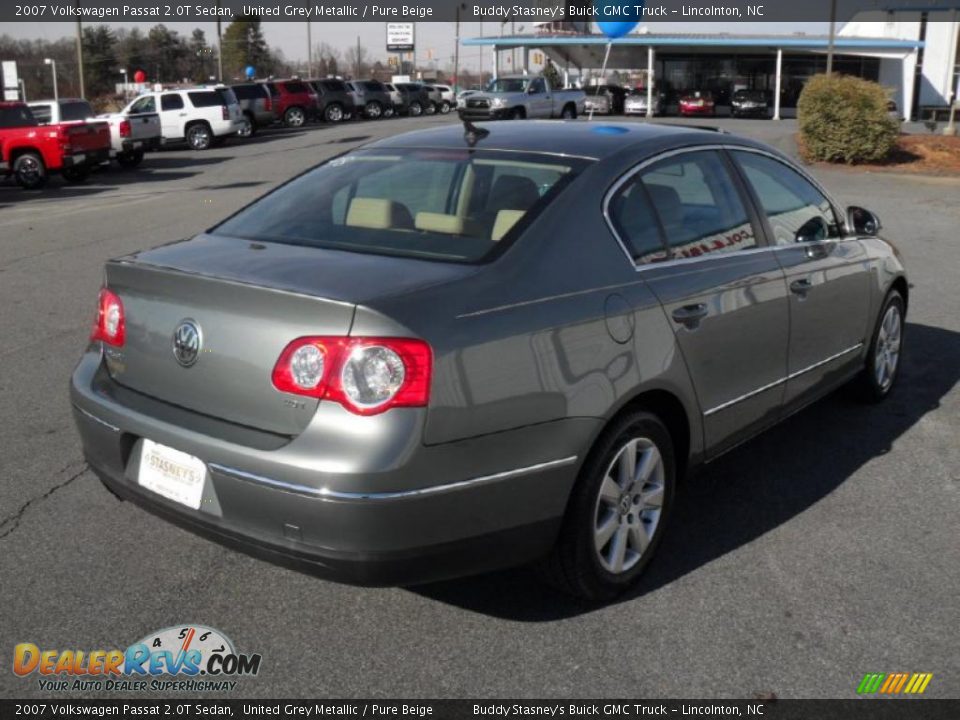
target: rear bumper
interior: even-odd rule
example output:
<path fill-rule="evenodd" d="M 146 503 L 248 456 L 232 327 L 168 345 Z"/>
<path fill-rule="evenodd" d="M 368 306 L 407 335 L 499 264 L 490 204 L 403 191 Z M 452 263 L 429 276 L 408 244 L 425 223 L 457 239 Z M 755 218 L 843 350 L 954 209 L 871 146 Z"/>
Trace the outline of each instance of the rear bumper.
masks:
<path fill-rule="evenodd" d="M 412 584 L 526 563 L 547 553 L 555 540 L 579 463 L 576 451 L 593 436 L 594 420 L 570 420 L 439 446 L 399 442 L 384 431 L 393 422 L 395 435 L 407 432 L 403 413 L 392 411 L 363 420 L 388 420 L 363 438 L 333 438 L 339 444 L 353 442 L 380 465 L 379 469 L 359 468 L 354 472 L 324 467 L 326 458 L 314 456 L 315 434 L 331 435 L 343 423 L 332 416 L 339 410 L 321 403 L 316 425 L 277 449 L 260 450 L 201 433 L 142 411 L 157 400 L 146 399 L 134 410 L 110 396 L 98 352 L 87 352 L 70 382 L 74 416 L 88 464 L 113 493 L 191 530 L 243 551 L 340 581 L 372 585 Z M 145 437 L 203 459 L 209 471 L 200 510 L 179 505 L 138 485 L 141 439 Z M 422 414 L 411 429 L 419 439 Z"/>
<path fill-rule="evenodd" d="M 160 148 L 160 136 L 144 139 L 126 139 L 121 142 L 121 152 L 136 152 L 140 151 L 145 152 L 150 151 L 154 151 Z"/>
<path fill-rule="evenodd" d="M 73 155 L 64 156 L 62 159 L 62 168 L 68 168 L 96 165 L 110 160 L 110 148 L 100 148 L 95 150 L 79 152 Z"/>

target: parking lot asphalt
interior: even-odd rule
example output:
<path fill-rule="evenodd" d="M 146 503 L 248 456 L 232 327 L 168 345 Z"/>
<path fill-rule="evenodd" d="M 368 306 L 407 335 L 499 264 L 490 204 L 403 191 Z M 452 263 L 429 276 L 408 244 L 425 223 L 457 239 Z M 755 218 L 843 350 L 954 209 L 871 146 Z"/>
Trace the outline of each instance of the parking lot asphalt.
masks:
<path fill-rule="evenodd" d="M 410 589 L 365 589 L 335 584 L 256 560 L 185 532 L 109 494 L 85 467 L 70 415 L 66 381 L 87 340 L 104 259 L 194 234 L 304 168 L 367 139 L 454 120 L 440 117 L 359 123 L 269 134 L 202 153 L 174 149 L 148 156 L 140 170 L 99 173 L 83 186 L 60 185 L 33 194 L 0 183 L 0 425 L 0 657 L 11 658 L 15 643 L 32 642 L 44 648 L 122 649 L 151 631 L 188 622 L 220 628 L 243 651 L 263 654 L 260 676 L 243 681 L 235 697 L 756 697 L 851 697 L 865 672 L 933 672 L 928 697 L 960 697 L 960 389 L 960 180 L 818 168 L 812 170 L 841 200 L 876 210 L 905 256 L 913 287 L 900 386 L 886 404 L 866 407 L 838 392 L 714 463 L 682 488 L 672 526 L 639 591 L 608 606 L 583 605 L 555 595 L 524 569 Z M 759 121 L 716 121 L 788 149 L 793 125 Z M 0 696 L 44 696 L 34 677 L 22 679 L 0 670 Z"/>

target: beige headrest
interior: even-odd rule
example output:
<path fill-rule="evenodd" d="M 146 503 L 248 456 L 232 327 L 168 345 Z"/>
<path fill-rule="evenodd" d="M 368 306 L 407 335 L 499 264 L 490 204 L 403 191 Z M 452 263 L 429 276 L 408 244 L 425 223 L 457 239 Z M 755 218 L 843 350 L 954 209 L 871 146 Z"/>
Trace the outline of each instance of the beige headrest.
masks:
<path fill-rule="evenodd" d="M 355 197 L 351 202 L 346 218 L 345 224 L 349 226 L 377 229 L 404 228 L 409 228 L 411 224 L 408 211 L 400 204 L 386 199 Z"/>
<path fill-rule="evenodd" d="M 455 215 L 427 212 L 418 212 L 415 217 L 415 228 L 422 231 L 459 235 L 475 234 L 475 223 L 471 223 L 467 218 Z"/>
<path fill-rule="evenodd" d="M 491 240 L 497 242 L 503 238 L 510 230 L 524 215 L 526 211 L 506 209 L 498 211 L 491 233 Z"/>

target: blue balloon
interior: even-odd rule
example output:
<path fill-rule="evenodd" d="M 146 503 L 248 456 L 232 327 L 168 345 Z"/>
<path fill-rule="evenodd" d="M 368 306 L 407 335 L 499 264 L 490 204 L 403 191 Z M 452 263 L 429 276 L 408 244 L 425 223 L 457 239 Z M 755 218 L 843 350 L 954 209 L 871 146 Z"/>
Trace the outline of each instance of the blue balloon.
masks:
<path fill-rule="evenodd" d="M 245 69 L 245 73 L 246 77 L 250 79 L 254 78 L 254 77 L 256 73 L 255 68 L 252 66 L 247 66 Z"/>
<path fill-rule="evenodd" d="M 616 21 L 598 20 L 597 24 L 603 34 L 610 39 L 615 39 L 626 35 L 638 25 L 641 18 L 642 8 L 644 4 L 643 0 L 627 4 L 613 0 L 594 0 L 597 16 L 601 18 L 609 18 L 614 17 L 624 19 Z"/>

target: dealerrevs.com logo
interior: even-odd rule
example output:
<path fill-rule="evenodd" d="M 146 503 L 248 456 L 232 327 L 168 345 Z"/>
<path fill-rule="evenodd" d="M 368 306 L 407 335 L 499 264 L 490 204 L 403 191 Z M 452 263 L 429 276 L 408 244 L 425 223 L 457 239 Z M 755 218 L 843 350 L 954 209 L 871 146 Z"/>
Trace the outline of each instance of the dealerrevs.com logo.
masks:
<path fill-rule="evenodd" d="M 229 639 L 218 630 L 200 625 L 185 625 L 166 628 L 148 635 L 124 649 L 95 650 L 43 649 L 32 643 L 20 643 L 14 647 L 13 672 L 24 678 L 36 674 L 40 689 L 44 691 L 90 691 L 135 692 L 146 691 L 163 692 L 234 691 L 238 683 L 237 678 L 256 676 L 260 669 L 261 654 L 239 654 Z"/>

